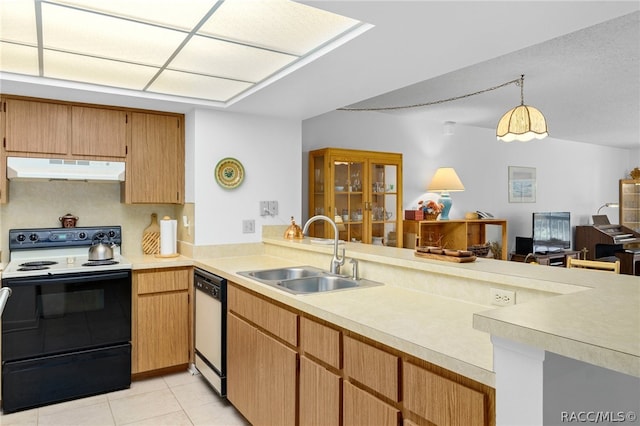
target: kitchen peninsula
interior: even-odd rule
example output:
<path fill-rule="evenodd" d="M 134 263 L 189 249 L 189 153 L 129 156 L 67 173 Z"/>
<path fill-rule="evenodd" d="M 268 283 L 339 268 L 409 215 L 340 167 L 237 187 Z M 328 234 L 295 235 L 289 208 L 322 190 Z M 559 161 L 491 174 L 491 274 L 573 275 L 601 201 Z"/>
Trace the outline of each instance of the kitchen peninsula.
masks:
<path fill-rule="evenodd" d="M 346 243 L 347 257 L 359 260 L 361 277 L 386 283 L 382 286 L 306 296 L 292 295 L 236 274 L 241 271 L 289 266 L 309 265 L 328 269 L 330 254 L 328 248 L 310 243 L 284 240 L 280 236 L 270 237 L 265 234 L 263 238 L 263 254 L 222 258 L 195 257 L 194 264 L 229 279 L 235 287 L 298 313 L 302 318 L 311 319 L 378 346 L 397 356 L 409 365 L 418 359 L 452 374 L 447 378 L 458 384 L 463 378 L 465 389 L 475 383 L 476 389 L 496 388 L 495 403 L 491 392 L 485 393 L 488 415 L 486 424 L 510 424 L 501 411 L 501 397 L 532 415 L 530 424 L 542 424 L 542 402 L 521 398 L 517 392 L 508 394 L 502 390 L 494 353 L 495 342 L 511 343 L 540 351 L 558 354 L 628 378 L 636 384 L 640 375 L 639 312 L 640 288 L 635 277 L 617 275 L 607 276 L 606 282 L 597 273 L 481 259 L 467 264 L 453 264 L 416 258 L 411 250 Z M 505 308 L 491 307 L 489 300 L 489 290 L 496 287 L 516 291 L 517 305 Z M 493 418 L 494 402 L 498 413 Z"/>

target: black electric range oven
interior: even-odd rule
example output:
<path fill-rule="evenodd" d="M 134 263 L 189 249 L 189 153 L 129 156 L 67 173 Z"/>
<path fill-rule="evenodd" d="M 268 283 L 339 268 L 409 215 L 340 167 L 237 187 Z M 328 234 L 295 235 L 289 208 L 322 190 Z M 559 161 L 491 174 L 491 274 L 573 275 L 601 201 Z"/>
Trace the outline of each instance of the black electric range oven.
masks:
<path fill-rule="evenodd" d="M 131 382 L 131 265 L 120 255 L 121 227 L 48 228 L 9 230 L 10 262 L 2 273 L 2 287 L 11 287 L 12 293 L 2 315 L 2 409 L 6 413 L 86 396 L 128 388 Z M 115 244 L 113 260 L 88 262 L 88 248 L 97 240 Z"/>

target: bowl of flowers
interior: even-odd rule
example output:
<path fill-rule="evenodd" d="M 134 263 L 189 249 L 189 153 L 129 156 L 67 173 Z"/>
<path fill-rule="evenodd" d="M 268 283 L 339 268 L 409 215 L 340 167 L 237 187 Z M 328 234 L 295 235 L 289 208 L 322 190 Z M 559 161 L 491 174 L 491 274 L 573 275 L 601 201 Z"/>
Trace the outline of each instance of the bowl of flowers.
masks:
<path fill-rule="evenodd" d="M 418 209 L 422 210 L 424 215 L 424 220 L 436 220 L 438 216 L 441 212 L 445 205 L 436 202 L 432 200 L 425 201 L 427 202 L 421 201 L 418 202 Z"/>

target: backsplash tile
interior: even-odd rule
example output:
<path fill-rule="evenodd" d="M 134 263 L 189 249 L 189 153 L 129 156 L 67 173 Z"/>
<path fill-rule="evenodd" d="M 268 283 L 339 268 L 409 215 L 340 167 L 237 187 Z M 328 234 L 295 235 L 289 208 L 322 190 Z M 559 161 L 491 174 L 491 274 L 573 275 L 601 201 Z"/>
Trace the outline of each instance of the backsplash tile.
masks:
<path fill-rule="evenodd" d="M 59 217 L 69 213 L 79 217 L 77 226 L 121 225 L 123 234 L 123 242 L 122 251 L 124 255 L 128 254 L 137 255 L 142 254 L 142 232 L 151 222 L 151 213 L 156 213 L 159 219 L 166 215 L 178 219 L 178 224 L 183 222 L 179 212 L 183 210 L 183 206 L 148 204 L 128 205 L 120 202 L 120 183 L 17 181 L 12 181 L 10 185 L 10 201 L 0 207 L 0 249 L 2 253 L 2 262 L 9 262 L 8 231 L 15 228 L 61 227 Z M 191 207 L 190 221 L 193 221 L 193 207 Z M 185 214 L 189 215 L 188 207 Z"/>

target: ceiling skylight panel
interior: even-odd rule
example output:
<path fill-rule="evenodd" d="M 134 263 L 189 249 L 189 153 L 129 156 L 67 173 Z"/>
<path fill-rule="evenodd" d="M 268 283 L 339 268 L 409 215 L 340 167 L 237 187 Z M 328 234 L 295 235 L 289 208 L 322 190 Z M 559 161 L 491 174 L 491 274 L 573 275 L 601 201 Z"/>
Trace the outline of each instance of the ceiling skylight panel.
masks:
<path fill-rule="evenodd" d="M 55 3 L 71 5 L 85 9 L 89 9 L 112 15 L 120 16 L 136 20 L 188 31 L 192 30 L 217 2 L 216 0 L 190 0 L 186 1 L 166 0 L 103 0 L 99 1 L 93 0 L 55 0 Z"/>
<path fill-rule="evenodd" d="M 258 82 L 284 67 L 297 59 L 297 57 L 222 41 L 199 36 L 194 36 L 167 67 L 167 68 L 195 72 L 214 76 L 254 82 Z"/>
<path fill-rule="evenodd" d="M 62 52 L 45 50 L 43 54 L 44 58 L 44 73 L 45 77 L 123 88 L 137 90 L 142 90 L 159 69 L 154 67 L 144 66 L 67 53 Z"/>
<path fill-rule="evenodd" d="M 359 23 L 355 20 L 288 0 L 227 0 L 200 29 L 199 33 L 239 41 L 301 56 L 336 37 Z"/>
<path fill-rule="evenodd" d="M 0 71 L 20 74 L 35 75 L 35 76 L 39 75 L 38 56 L 37 48 L 23 45 L 0 42 Z"/>
<path fill-rule="evenodd" d="M 16 0 L 4 0 L 0 2 L 0 39 L 4 41 L 10 41 L 30 44 L 35 46 L 37 43 L 37 39 L 34 1 Z"/>
<path fill-rule="evenodd" d="M 161 28 L 97 14 L 85 12 L 70 8 L 42 3 L 43 47 L 111 59 L 117 59 L 132 62 L 161 66 L 186 37 L 185 33 Z"/>
<path fill-rule="evenodd" d="M 153 83 L 147 90 L 151 92 L 210 100 L 224 102 L 252 86 L 250 83 L 181 72 L 169 70 L 165 70 Z"/>

